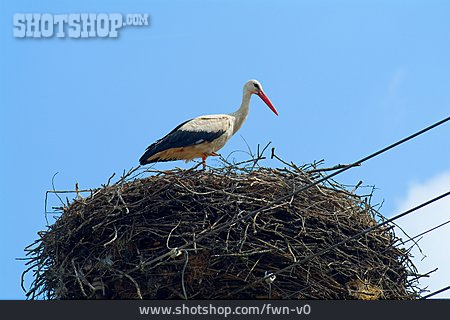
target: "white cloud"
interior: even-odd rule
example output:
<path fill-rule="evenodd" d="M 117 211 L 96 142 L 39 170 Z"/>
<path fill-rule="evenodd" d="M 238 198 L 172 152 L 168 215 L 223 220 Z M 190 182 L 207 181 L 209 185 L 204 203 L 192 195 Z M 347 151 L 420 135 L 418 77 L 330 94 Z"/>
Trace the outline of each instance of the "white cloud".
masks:
<path fill-rule="evenodd" d="M 428 289 L 432 292 L 450 285 L 450 223 L 427 234 L 419 241 L 419 245 L 423 253 L 422 255 L 416 246 L 411 252 L 414 256 L 413 261 L 419 272 L 423 274 L 432 270 L 438 268 L 437 272 L 432 273 L 429 278 L 423 278 L 419 281 L 422 287 L 428 286 Z M 398 220 L 397 223 L 409 236 L 413 236 L 432 228 L 440 224 L 450 220 L 450 196 L 442 199 Z M 407 210 L 450 190 L 450 171 L 441 174 L 423 183 L 416 183 L 411 185 L 405 198 L 400 201 L 396 211 L 397 214 Z M 446 291 L 433 297 L 437 298 L 450 298 L 450 291 Z M 400 230 L 396 229 L 396 234 L 405 240 L 407 239 Z M 413 243 L 410 241 L 406 246 Z"/>

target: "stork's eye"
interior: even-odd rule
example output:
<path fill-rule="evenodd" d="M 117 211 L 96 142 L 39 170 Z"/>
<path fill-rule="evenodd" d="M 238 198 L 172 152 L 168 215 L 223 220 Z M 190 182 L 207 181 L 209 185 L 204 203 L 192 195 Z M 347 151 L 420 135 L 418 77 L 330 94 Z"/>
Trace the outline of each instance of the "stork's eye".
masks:
<path fill-rule="evenodd" d="M 260 88 L 259 84 L 255 83 L 254 82 L 254 87 L 259 90 L 260 90 Z"/>

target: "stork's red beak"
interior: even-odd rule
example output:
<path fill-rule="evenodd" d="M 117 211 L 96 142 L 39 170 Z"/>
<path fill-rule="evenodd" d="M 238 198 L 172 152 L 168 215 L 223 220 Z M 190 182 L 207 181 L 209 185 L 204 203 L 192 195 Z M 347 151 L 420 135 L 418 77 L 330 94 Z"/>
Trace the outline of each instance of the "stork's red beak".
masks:
<path fill-rule="evenodd" d="M 259 90 L 257 94 L 266 104 L 278 117 L 278 113 L 277 111 L 273 105 L 270 100 L 265 94 L 262 90 Z"/>

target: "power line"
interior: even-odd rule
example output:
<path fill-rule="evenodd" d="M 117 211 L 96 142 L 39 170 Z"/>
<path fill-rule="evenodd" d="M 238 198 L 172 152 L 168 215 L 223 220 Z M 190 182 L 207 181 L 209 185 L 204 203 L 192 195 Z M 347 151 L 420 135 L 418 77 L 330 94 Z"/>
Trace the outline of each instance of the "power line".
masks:
<path fill-rule="evenodd" d="M 359 165 L 375 157 L 412 139 L 445 123 L 450 120 L 450 116 L 449 116 L 421 130 L 371 154 L 333 173 L 315 181 L 296 190 L 287 195 L 283 196 L 260 208 L 249 212 L 246 214 L 238 218 L 207 232 L 203 235 L 177 248 L 179 250 L 184 249 L 205 238 L 211 235 L 227 228 L 239 221 L 248 219 L 250 217 L 258 213 L 266 210 L 272 208 L 272 206 L 285 200 L 290 199 L 294 196 L 335 176 L 344 172 L 351 168 Z M 168 252 L 148 261 L 143 263 L 128 272 L 133 272 L 159 261 L 169 256 L 173 253 L 169 250 Z"/>
<path fill-rule="evenodd" d="M 420 299 L 427 299 L 433 296 L 448 290 L 450 289 L 450 286 L 446 286 L 448 287 L 445 287 L 429 294 L 425 296 L 424 296 Z"/>
<path fill-rule="evenodd" d="M 402 241 L 402 244 L 405 244 L 409 242 L 410 241 L 412 241 L 417 238 L 435 230 L 444 226 L 450 223 L 450 220 L 447 221 L 429 229 L 423 232 L 412 237 L 405 241 Z"/>
<path fill-rule="evenodd" d="M 264 281 L 271 276 L 279 274 L 290 270 L 294 267 L 305 263 L 315 258 L 352 240 L 354 240 L 368 233 L 394 221 L 415 211 L 424 207 L 449 195 L 450 195 L 450 191 L 440 195 L 417 206 L 406 211 L 391 218 L 386 220 L 379 224 L 368 228 L 360 232 L 337 243 L 308 256 L 301 260 L 281 269 L 271 273 L 267 276 L 265 276 L 241 288 L 236 290 L 229 294 L 229 296 L 233 295 L 242 291 L 254 285 Z"/>

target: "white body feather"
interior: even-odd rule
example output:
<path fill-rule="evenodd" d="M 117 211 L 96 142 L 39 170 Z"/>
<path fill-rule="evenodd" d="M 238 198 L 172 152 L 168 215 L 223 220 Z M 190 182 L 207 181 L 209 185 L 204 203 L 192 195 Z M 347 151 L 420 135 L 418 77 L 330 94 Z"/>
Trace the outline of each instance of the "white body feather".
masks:
<path fill-rule="evenodd" d="M 234 116 L 225 114 L 218 114 L 216 115 L 207 115 L 198 117 L 193 119 L 185 124 L 179 128 L 179 130 L 197 132 L 203 131 L 204 132 L 217 132 L 222 131 L 224 132 L 221 136 L 208 143 L 203 142 L 205 141 L 200 141 L 193 147 L 198 150 L 206 154 L 211 154 L 217 151 L 223 147 L 228 141 L 234 133 L 234 129 L 235 123 L 236 118 Z"/>

